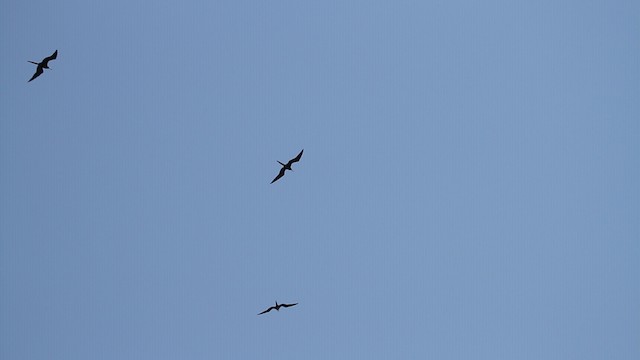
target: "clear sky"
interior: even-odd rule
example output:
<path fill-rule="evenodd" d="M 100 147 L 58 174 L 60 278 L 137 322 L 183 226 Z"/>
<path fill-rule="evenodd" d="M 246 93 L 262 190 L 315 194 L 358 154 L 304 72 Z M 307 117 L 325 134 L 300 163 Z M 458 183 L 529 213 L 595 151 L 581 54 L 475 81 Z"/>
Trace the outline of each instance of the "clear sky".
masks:
<path fill-rule="evenodd" d="M 603 0 L 479 1 L 134 1 L 2 1 L 0 7 L 0 359 L 573 359 L 640 359 L 640 2 Z M 58 57 L 39 78 L 27 84 L 36 67 L 26 60 L 39 61 L 58 49 Z M 304 156 L 284 178 L 270 185 L 280 166 L 304 148 Z M 299 302 L 297 307 L 256 315 L 275 302 Z"/>

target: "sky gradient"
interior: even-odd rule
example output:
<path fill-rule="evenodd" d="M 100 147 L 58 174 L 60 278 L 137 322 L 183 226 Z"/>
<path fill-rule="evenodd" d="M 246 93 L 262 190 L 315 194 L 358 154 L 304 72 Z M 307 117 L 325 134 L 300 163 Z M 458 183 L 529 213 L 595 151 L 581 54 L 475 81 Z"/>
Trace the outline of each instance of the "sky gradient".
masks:
<path fill-rule="evenodd" d="M 174 1 L 34 1 L 0 1 L 0 315 L 0 358 L 5 359 L 569 359 L 640 359 L 640 2 L 636 1 Z M 39 61 L 58 49 L 58 57 L 39 78 L 27 84 L 36 67 L 26 60 Z M 304 149 L 302 160 L 278 182 L 269 185 L 283 163 Z M 255 315 L 276 302 L 299 302 L 296 307 Z"/>

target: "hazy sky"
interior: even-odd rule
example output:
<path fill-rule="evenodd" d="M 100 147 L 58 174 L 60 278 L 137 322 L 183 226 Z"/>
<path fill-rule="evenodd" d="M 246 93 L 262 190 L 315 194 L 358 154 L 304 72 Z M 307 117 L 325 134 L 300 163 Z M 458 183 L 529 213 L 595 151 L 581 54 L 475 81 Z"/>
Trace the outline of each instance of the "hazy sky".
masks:
<path fill-rule="evenodd" d="M 640 353 L 640 1 L 297 1 L 0 1 L 0 359 L 493 359 L 639 359 Z M 284 178 L 269 185 L 281 165 L 304 148 L 304 156 Z M 27 84 L 37 62 L 57 49 L 59 54 L 42 76 Z M 299 302 L 297 307 L 255 315 L 275 302 Z"/>

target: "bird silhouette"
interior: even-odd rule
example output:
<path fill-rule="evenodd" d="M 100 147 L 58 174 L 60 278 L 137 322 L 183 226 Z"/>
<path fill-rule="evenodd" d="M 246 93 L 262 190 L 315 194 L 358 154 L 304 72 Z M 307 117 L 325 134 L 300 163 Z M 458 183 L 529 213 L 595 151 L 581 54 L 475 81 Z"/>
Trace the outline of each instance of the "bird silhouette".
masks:
<path fill-rule="evenodd" d="M 57 50 L 50 56 L 45 58 L 39 63 L 32 61 L 27 61 L 29 62 L 37 65 L 37 67 L 36 71 L 32 77 L 28 82 L 32 81 L 43 73 L 43 69 L 49 69 L 48 64 L 48 62 L 57 58 L 57 54 L 58 52 Z"/>
<path fill-rule="evenodd" d="M 282 162 L 278 161 L 277 162 L 283 166 L 280 170 L 279 174 L 272 180 L 271 184 L 278 180 L 279 179 L 284 176 L 286 170 L 289 170 L 293 171 L 291 167 L 292 164 L 299 161 L 301 159 L 304 149 L 296 156 L 296 157 L 288 161 L 287 164 L 283 164 Z"/>
<path fill-rule="evenodd" d="M 299 303 L 289 304 L 278 304 L 276 300 L 275 304 L 277 305 L 273 306 L 272 306 L 257 315 L 261 315 L 266 313 L 269 312 L 274 309 L 277 311 L 279 311 L 280 307 L 285 307 L 285 308 L 294 306 L 298 304 Z"/>

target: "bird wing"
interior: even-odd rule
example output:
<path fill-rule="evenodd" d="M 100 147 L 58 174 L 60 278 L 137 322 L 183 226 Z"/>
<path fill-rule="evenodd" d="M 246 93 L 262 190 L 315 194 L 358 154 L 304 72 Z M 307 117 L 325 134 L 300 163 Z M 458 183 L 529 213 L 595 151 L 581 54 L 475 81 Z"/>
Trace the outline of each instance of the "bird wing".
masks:
<path fill-rule="evenodd" d="M 282 177 L 283 177 L 286 170 L 284 167 L 282 167 L 278 175 L 272 180 L 271 184 L 273 183 Z"/>
<path fill-rule="evenodd" d="M 56 50 L 51 56 L 44 58 L 42 62 L 45 63 L 46 63 L 51 60 L 53 60 L 57 58 L 57 55 L 58 51 Z"/>
<path fill-rule="evenodd" d="M 273 309 L 275 309 L 275 307 L 271 306 L 273 307 L 270 307 L 262 312 L 257 315 L 259 315 L 264 314 L 272 310 Z"/>
<path fill-rule="evenodd" d="M 280 304 L 281 306 L 286 307 L 291 307 L 296 305 L 299 303 L 295 303 L 293 304 Z"/>
<path fill-rule="evenodd" d="M 304 149 L 296 156 L 296 157 L 290 160 L 289 161 L 287 165 L 290 165 L 294 163 L 299 161 L 301 159 Z"/>
<path fill-rule="evenodd" d="M 32 77 L 28 82 L 32 81 L 33 80 L 39 76 L 43 73 L 43 68 L 40 66 L 38 66 L 36 71 Z"/>

